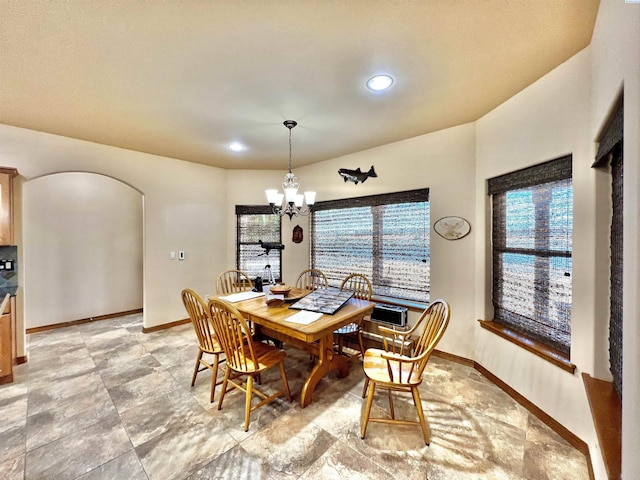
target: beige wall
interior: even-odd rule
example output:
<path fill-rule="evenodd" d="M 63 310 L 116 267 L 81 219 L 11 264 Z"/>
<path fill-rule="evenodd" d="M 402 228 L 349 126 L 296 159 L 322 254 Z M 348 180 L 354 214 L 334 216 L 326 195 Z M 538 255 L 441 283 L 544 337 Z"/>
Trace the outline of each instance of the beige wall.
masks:
<path fill-rule="evenodd" d="M 622 446 L 622 479 L 636 479 L 640 470 L 640 458 L 637 453 L 640 449 L 640 329 L 640 258 L 638 248 L 640 240 L 640 173 L 639 169 L 640 149 L 640 5 L 611 0 L 602 0 L 592 39 L 592 101 L 590 138 L 597 139 L 619 94 L 624 90 L 624 228 L 623 357 Z M 608 316 L 599 322 L 608 322 Z M 599 255 L 608 255 L 606 250 Z"/>
<path fill-rule="evenodd" d="M 640 430 L 636 419 L 640 418 L 640 323 L 640 289 L 638 245 L 640 202 L 640 112 L 640 6 L 618 0 L 602 0 L 591 46 L 473 124 L 464 125 L 305 167 L 295 168 L 304 189 L 317 190 L 318 201 L 430 187 L 432 222 L 445 215 L 459 215 L 469 220 L 473 228 L 469 237 L 451 243 L 432 233 L 431 264 L 432 297 L 444 297 L 452 303 L 452 323 L 438 348 L 477 361 L 589 444 L 597 480 L 606 478 L 580 375 L 582 371 L 606 378 L 607 283 L 606 237 L 602 232 L 608 214 L 599 201 L 607 196 L 606 177 L 590 168 L 596 139 L 624 85 L 625 103 L 625 239 L 623 454 L 623 478 L 633 478 L 640 469 Z M 108 175 L 132 186 L 144 195 L 144 294 L 145 326 L 150 327 L 186 317 L 177 295 L 185 285 L 204 293 L 213 291 L 213 282 L 220 271 L 235 266 L 235 204 L 263 204 L 265 188 L 279 185 L 283 171 L 227 171 L 0 125 L 0 165 L 19 168 L 18 195 L 22 183 L 46 174 L 69 171 L 86 171 Z M 574 236 L 573 307 L 571 358 L 578 368 L 575 375 L 566 372 L 478 327 L 477 318 L 492 318 L 490 299 L 487 178 L 571 153 L 574 158 Z M 284 281 L 291 282 L 308 264 L 308 219 L 283 219 L 283 237 L 286 247 L 283 267 Z M 374 164 L 379 177 L 357 186 L 341 181 L 337 168 L 367 168 Z M 291 244 L 291 229 L 298 223 L 305 229 L 305 243 Z M 168 252 L 186 250 L 187 261 L 169 261 Z"/>
<path fill-rule="evenodd" d="M 23 246 L 26 256 L 23 284 L 28 286 L 24 292 L 26 329 L 141 308 L 143 288 L 142 195 L 127 185 L 106 176 L 86 173 L 63 173 L 44 176 L 28 182 L 23 186 Z"/>
<path fill-rule="evenodd" d="M 592 161 L 594 156 L 593 140 L 589 136 L 590 76 L 591 60 L 590 49 L 586 49 L 482 118 L 477 123 L 476 203 L 478 207 L 476 223 L 485 227 L 477 230 L 476 249 L 478 266 L 476 279 L 477 317 L 492 320 L 490 257 L 490 199 L 486 194 L 486 180 L 492 177 L 569 154 L 573 156 L 574 215 L 572 291 L 573 295 L 572 320 L 571 360 L 577 367 L 575 374 L 570 374 L 476 325 L 475 330 L 475 360 L 592 446 L 596 443 L 588 405 L 580 373 L 591 366 L 594 347 L 594 308 L 593 295 L 595 288 L 593 237 L 595 229 Z"/>
<path fill-rule="evenodd" d="M 423 188 L 430 188 L 431 223 L 444 216 L 457 215 L 468 219 L 473 226 L 470 235 L 458 241 L 448 241 L 431 232 L 431 272 L 432 298 L 444 297 L 450 302 L 453 314 L 449 328 L 441 343 L 442 349 L 470 359 L 473 354 L 474 260 L 474 231 L 473 220 L 475 216 L 474 178 L 475 172 L 475 126 L 468 124 L 300 168 L 296 168 L 294 155 L 294 170 L 301 182 L 301 190 L 314 190 L 318 193 L 317 201 L 338 199 Z M 229 171 L 229 182 L 235 186 L 229 189 L 228 226 L 235 225 L 233 207 L 236 203 L 253 202 L 260 204 L 265 202 L 264 189 L 280 187 L 283 172 L 261 172 Z M 299 272 L 309 266 L 308 217 L 289 219 L 285 217 L 282 222 L 282 234 L 285 247 L 283 258 L 283 277 L 286 282 L 294 282 Z M 338 173 L 338 168 L 369 169 L 373 164 L 378 176 L 358 185 L 343 180 Z M 304 243 L 294 245 L 291 241 L 293 227 L 298 224 L 304 229 Z M 228 251 L 228 267 L 235 265 L 235 246 L 230 245 Z"/>
<path fill-rule="evenodd" d="M 62 172 L 88 172 L 102 174 L 124 182 L 140 192 L 144 198 L 144 230 L 143 234 L 144 290 L 143 296 L 144 324 L 147 328 L 187 318 L 180 297 L 181 290 L 186 286 L 205 293 L 210 288 L 214 273 L 224 269 L 228 235 L 225 212 L 227 183 L 225 170 L 191 163 L 8 126 L 0 125 L 0 164 L 17 168 L 20 174 L 16 182 L 19 195 L 28 182 L 40 176 Z M 169 260 L 169 251 L 186 251 L 185 261 Z M 24 249 L 22 235 L 18 231 L 15 239 L 21 253 Z M 29 252 L 24 251 L 20 264 L 29 262 Z M 28 230 L 20 218 L 16 221 L 22 228 Z M 22 283 L 25 279 L 22 269 L 19 273 Z M 20 284 L 27 290 L 28 285 Z"/>

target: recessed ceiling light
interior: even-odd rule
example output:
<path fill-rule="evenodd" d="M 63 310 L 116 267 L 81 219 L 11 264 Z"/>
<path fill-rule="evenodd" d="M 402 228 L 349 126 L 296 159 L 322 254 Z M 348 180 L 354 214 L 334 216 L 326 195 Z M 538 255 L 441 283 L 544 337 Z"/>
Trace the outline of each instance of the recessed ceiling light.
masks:
<path fill-rule="evenodd" d="M 373 91 L 380 91 L 388 89 L 392 85 L 394 80 L 391 76 L 387 75 L 375 75 L 368 80 L 366 84 L 369 89 Z"/>
<path fill-rule="evenodd" d="M 244 150 L 246 149 L 245 145 L 242 144 L 238 142 L 232 142 L 227 145 L 227 147 L 231 150 L 235 152 L 239 152 Z"/>

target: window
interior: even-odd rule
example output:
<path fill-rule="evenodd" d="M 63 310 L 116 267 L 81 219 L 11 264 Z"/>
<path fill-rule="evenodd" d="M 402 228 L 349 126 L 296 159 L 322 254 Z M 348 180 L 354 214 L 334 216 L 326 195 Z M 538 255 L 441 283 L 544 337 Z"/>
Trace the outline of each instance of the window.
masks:
<path fill-rule="evenodd" d="M 322 270 L 326 275 L 331 286 L 339 286 L 344 277 L 351 273 L 364 274 L 372 281 L 373 294 L 422 302 L 429 302 L 430 280 L 430 261 L 429 240 L 430 230 L 429 189 L 410 191 L 316 203 L 312 215 L 311 267 Z"/>
<path fill-rule="evenodd" d="M 236 206 L 237 224 L 237 246 L 236 261 L 237 269 L 245 271 L 253 280 L 258 276 L 264 277 L 265 267 L 268 263 L 276 280 L 280 281 L 282 277 L 281 266 L 281 250 L 270 250 L 268 257 L 265 250 L 259 245 L 259 240 L 266 242 L 281 242 L 281 217 L 273 214 L 269 206 Z"/>
<path fill-rule="evenodd" d="M 492 238 L 493 278 L 492 300 L 494 308 L 494 322 L 501 324 L 560 352 L 568 357 L 570 352 L 571 320 L 572 225 L 573 221 L 572 157 L 568 156 L 488 180 L 489 193 L 493 199 Z"/>
<path fill-rule="evenodd" d="M 610 308 L 609 331 L 609 357 L 610 369 L 613 379 L 613 385 L 620 398 L 622 398 L 622 353 L 623 331 L 623 130 L 624 122 L 622 105 L 620 105 L 611 118 L 600 139 L 594 167 L 609 167 L 612 178 L 612 194 L 611 201 L 612 215 L 610 231 Z"/>

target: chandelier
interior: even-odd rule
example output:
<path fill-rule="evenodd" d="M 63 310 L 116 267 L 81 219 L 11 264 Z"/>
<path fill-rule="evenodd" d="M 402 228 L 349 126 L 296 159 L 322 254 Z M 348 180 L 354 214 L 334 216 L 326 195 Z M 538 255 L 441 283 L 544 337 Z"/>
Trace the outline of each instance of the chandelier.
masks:
<path fill-rule="evenodd" d="M 269 189 L 265 191 L 269 203 L 272 209 L 273 213 L 281 216 L 288 215 L 291 221 L 293 216 L 301 215 L 306 216 L 311 212 L 311 208 L 315 201 L 316 192 L 304 192 L 304 195 L 298 193 L 299 181 L 296 175 L 292 172 L 291 165 L 291 131 L 298 123 L 293 120 L 287 120 L 283 122 L 285 127 L 289 129 L 289 149 L 288 172 L 284 176 L 282 182 L 284 193 L 280 193 L 275 189 Z"/>

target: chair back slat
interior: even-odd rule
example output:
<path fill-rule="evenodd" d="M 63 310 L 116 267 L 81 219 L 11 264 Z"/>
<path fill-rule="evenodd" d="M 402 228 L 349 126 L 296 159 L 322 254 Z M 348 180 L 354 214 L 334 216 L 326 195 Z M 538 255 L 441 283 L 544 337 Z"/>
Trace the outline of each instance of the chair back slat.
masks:
<path fill-rule="evenodd" d="M 212 298 L 209 302 L 208 308 L 217 334 L 218 339 L 225 354 L 227 365 L 234 370 L 242 372 L 248 372 L 255 371 L 257 367 L 257 363 L 252 342 L 251 332 L 245 320 L 240 312 L 231 304 L 219 298 Z"/>
<path fill-rule="evenodd" d="M 447 327 L 450 317 L 450 306 L 445 300 L 439 299 L 432 302 L 426 310 L 422 314 L 418 322 L 424 322 L 421 333 L 414 346 L 414 357 L 424 356 L 418 364 L 417 374 L 421 376 L 431 354 L 442 337 Z"/>
<path fill-rule="evenodd" d="M 239 270 L 229 270 L 221 273 L 216 282 L 216 293 L 218 296 L 223 295 L 228 295 L 253 289 L 253 283 L 246 272 Z"/>
<path fill-rule="evenodd" d="M 354 273 L 347 276 L 341 283 L 340 290 L 350 291 L 354 292 L 354 297 L 359 299 L 371 301 L 372 287 L 371 283 L 367 277 L 361 274 Z"/>
<path fill-rule="evenodd" d="M 317 269 L 308 269 L 301 272 L 296 282 L 296 287 L 302 289 L 310 290 L 314 290 L 320 288 L 328 288 L 328 281 L 325 274 L 321 271 Z"/>
<path fill-rule="evenodd" d="M 191 320 L 201 349 L 206 352 L 211 353 L 215 351 L 219 351 L 219 346 L 216 341 L 214 328 L 207 312 L 207 306 L 199 295 L 194 291 L 190 289 L 186 289 L 182 291 L 182 300 Z"/>

